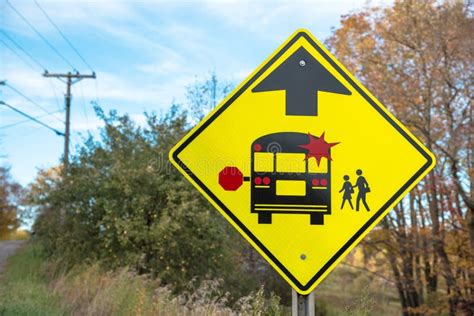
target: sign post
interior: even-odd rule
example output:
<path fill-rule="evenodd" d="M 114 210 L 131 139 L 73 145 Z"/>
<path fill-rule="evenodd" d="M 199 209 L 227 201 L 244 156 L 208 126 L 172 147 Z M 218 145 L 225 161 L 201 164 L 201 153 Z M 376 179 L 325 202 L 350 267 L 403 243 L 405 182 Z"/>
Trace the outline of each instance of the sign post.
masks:
<path fill-rule="evenodd" d="M 320 43 L 307 30 L 298 30 L 272 54 L 214 110 L 187 134 L 170 152 L 170 160 L 176 167 L 299 294 L 297 306 L 310 306 L 315 300 L 307 297 L 330 272 L 434 166 L 435 159 L 432 153 L 404 126 Z"/>
<path fill-rule="evenodd" d="M 302 295 L 298 293 L 293 289 L 292 290 L 292 316 L 315 316 L 315 298 L 314 291 L 312 292 L 308 295 Z"/>

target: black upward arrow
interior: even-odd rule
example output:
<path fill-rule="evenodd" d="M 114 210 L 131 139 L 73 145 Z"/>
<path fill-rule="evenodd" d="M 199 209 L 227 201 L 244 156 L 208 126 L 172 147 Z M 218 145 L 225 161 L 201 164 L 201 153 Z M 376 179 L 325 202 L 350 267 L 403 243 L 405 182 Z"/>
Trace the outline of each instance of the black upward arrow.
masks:
<path fill-rule="evenodd" d="M 318 101 L 317 96 L 319 91 L 351 95 L 351 92 L 346 88 L 327 70 L 304 48 L 301 47 L 287 59 L 256 86 L 252 90 L 252 92 L 260 92 L 282 90 L 286 90 L 286 115 L 313 116 L 317 116 L 318 112 Z"/>

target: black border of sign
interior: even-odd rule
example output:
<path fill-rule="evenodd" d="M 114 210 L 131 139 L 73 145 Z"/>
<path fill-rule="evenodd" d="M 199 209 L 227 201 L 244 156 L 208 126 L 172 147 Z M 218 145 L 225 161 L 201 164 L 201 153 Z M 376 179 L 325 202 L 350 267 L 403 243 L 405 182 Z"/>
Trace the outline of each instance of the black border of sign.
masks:
<path fill-rule="evenodd" d="M 301 291 L 307 291 L 325 272 L 368 228 L 374 221 L 378 219 L 393 202 L 422 174 L 432 165 L 433 161 L 432 157 L 409 135 L 378 106 L 376 102 L 367 95 L 328 55 L 323 49 L 308 36 L 304 31 L 299 32 L 279 51 L 249 80 L 235 93 L 208 119 L 173 152 L 172 156 L 175 161 L 201 188 L 238 226 L 278 267 Z M 295 43 L 300 37 L 304 37 L 344 78 L 356 90 L 411 144 L 428 160 L 370 219 L 365 223 L 344 245 L 305 285 L 301 284 L 272 254 L 230 210 L 206 187 L 178 157 L 179 153 L 210 124 L 224 111 L 268 69 L 271 65 Z"/>

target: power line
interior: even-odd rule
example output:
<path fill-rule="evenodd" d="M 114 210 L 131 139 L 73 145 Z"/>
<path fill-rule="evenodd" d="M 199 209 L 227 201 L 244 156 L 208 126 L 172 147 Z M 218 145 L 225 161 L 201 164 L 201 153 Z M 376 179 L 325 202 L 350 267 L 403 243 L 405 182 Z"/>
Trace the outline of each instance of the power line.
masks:
<path fill-rule="evenodd" d="M 0 42 L 7 48 L 22 61 L 29 67 L 34 71 L 36 71 L 36 69 L 22 56 L 16 51 L 8 44 L 2 39 L 0 37 Z"/>
<path fill-rule="evenodd" d="M 42 12 L 55 29 L 56 29 L 63 39 L 67 42 L 70 47 L 79 57 L 89 69 L 93 72 L 94 72 L 93 68 L 90 65 L 75 47 L 72 43 L 60 29 L 54 22 L 51 18 L 38 2 L 36 0 L 34 1 L 36 5 Z"/>
<path fill-rule="evenodd" d="M 24 120 L 17 122 L 1 126 L 0 125 L 0 130 L 9 128 L 17 126 L 25 123 L 30 121 L 30 119 L 25 119 L 27 120 Z M 36 119 L 43 118 L 51 115 L 49 114 L 44 114 L 42 115 L 33 117 Z M 64 111 L 56 111 L 52 113 L 59 113 Z"/>
<path fill-rule="evenodd" d="M 28 25 L 51 49 L 66 63 L 72 68 L 76 71 L 76 68 L 69 62 L 70 61 L 63 56 L 45 37 L 30 23 L 28 19 L 21 14 L 8 0 L 6 0 L 7 5 Z"/>
<path fill-rule="evenodd" d="M 94 71 L 92 74 L 86 75 L 78 73 L 80 72 L 72 73 L 71 72 L 65 73 L 49 73 L 45 71 L 43 76 L 51 78 L 56 78 L 61 80 L 66 78 L 65 110 L 66 109 L 65 135 L 63 162 L 64 164 L 64 175 L 67 175 L 69 162 L 69 149 L 70 127 L 70 112 L 72 95 L 71 94 L 71 86 L 76 83 L 84 79 L 96 79 L 96 75 Z"/>
<path fill-rule="evenodd" d="M 82 106 L 84 114 L 86 119 L 86 124 L 88 130 L 89 128 L 89 121 L 87 111 L 87 109 L 84 96 L 83 86 L 81 85 L 80 84 L 80 88 L 82 100 Z"/>
<path fill-rule="evenodd" d="M 64 133 L 63 133 L 48 125 L 39 120 L 32 116 L 7 103 L 0 101 L 0 104 L 5 106 L 18 113 L 23 116 L 27 117 L 28 119 L 33 121 L 43 126 L 56 133 L 56 135 L 61 136 L 65 136 Z"/>
<path fill-rule="evenodd" d="M 63 110 L 61 108 L 57 94 L 56 87 L 54 85 L 52 81 L 53 79 L 51 78 L 47 78 L 48 82 L 50 85 L 53 91 L 54 96 L 57 108 L 62 112 Z"/>
<path fill-rule="evenodd" d="M 14 45 L 33 61 L 34 63 L 45 71 L 47 71 L 45 67 L 35 58 L 24 49 L 12 38 L 6 33 L 2 30 L 0 30 L 0 32 L 4 34 Z M 36 72 L 36 69 L 21 55 L 15 50 L 7 44 L 4 40 L 0 38 L 0 42 L 1 42 L 10 50 L 21 60 L 32 69 L 32 70 Z M 57 95 L 56 89 L 52 82 L 52 78 L 48 78 L 48 82 L 52 88 L 57 106 L 60 111 L 62 111 L 59 105 L 59 101 Z"/>
<path fill-rule="evenodd" d="M 46 67 L 45 67 L 34 57 L 19 44 L 10 36 L 5 31 L 1 30 L 0 31 L 6 38 L 7 38 L 20 50 L 26 55 L 37 65 L 44 70 L 46 70 Z"/>
<path fill-rule="evenodd" d="M 99 91 L 97 80 L 95 80 L 95 87 L 96 103 L 99 103 L 99 96 L 98 89 Z"/>
<path fill-rule="evenodd" d="M 6 33 L 2 30 L 0 30 L 0 31 L 6 37 L 20 50 L 34 62 L 37 66 L 41 68 L 45 71 L 47 71 L 45 67 L 35 58 L 12 38 Z M 34 71 L 36 72 L 36 70 L 31 64 L 28 60 L 21 55 L 2 39 L 0 37 L 0 42 L 6 47 L 22 61 L 29 67 Z M 59 102 L 58 97 L 56 91 L 56 89 L 51 81 L 53 80 L 49 78 L 48 77 L 48 82 L 53 90 L 54 96 L 55 101 L 56 99 L 56 104 L 59 110 L 59 111 L 53 113 L 61 112 L 62 111 L 60 105 L 59 107 Z"/>
<path fill-rule="evenodd" d="M 47 109 L 40 105 L 36 102 L 24 94 L 20 91 L 9 84 L 5 82 L 3 82 L 4 85 L 8 87 L 22 97 L 34 105 L 41 109 L 48 114 L 53 116 L 55 119 L 64 124 L 64 121 L 63 121 L 57 117 L 51 112 L 47 110 Z"/>

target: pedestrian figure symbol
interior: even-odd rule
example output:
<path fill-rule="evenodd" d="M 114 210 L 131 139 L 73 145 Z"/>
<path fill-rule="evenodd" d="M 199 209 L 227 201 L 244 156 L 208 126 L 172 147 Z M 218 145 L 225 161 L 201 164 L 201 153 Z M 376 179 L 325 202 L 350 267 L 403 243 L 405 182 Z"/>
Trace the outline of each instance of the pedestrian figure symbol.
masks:
<path fill-rule="evenodd" d="M 356 202 L 356 211 L 359 211 L 360 206 L 360 202 L 362 202 L 366 210 L 370 211 L 369 207 L 366 200 L 366 193 L 370 193 L 370 188 L 368 183 L 364 176 L 362 176 L 363 171 L 359 168 L 356 172 L 358 177 L 354 186 L 349 180 L 351 178 L 347 175 L 344 175 L 343 180 L 344 178 L 344 183 L 339 193 L 343 193 L 343 197 L 342 201 L 341 210 L 343 209 L 346 201 L 348 202 L 353 211 L 352 197 L 352 193 L 354 193 L 354 188 L 358 188 L 358 192 Z"/>
<path fill-rule="evenodd" d="M 344 175 L 343 179 L 345 180 L 343 186 L 339 192 L 339 193 L 344 192 L 343 195 L 343 199 L 341 207 L 341 211 L 344 207 L 344 205 L 347 200 L 349 204 L 351 209 L 353 210 L 353 205 L 351 201 L 352 197 L 352 193 L 354 193 L 353 187 L 349 180 L 350 179 L 348 175 Z"/>
<path fill-rule="evenodd" d="M 201 122 L 194 127 L 170 152 L 170 161 L 259 253 L 300 295 L 308 295 L 330 272 L 389 212 L 435 165 L 435 157 L 379 102 L 309 32 L 300 29 L 284 43 Z M 338 206 L 345 209 L 335 211 Z"/>
<path fill-rule="evenodd" d="M 370 211 L 369 207 L 366 201 L 366 193 L 370 193 L 370 188 L 368 183 L 365 178 L 365 177 L 362 176 L 362 171 L 363 170 L 359 169 L 355 172 L 358 176 L 356 183 L 354 187 L 354 188 L 357 187 L 358 189 L 358 193 L 356 203 L 356 211 L 359 211 L 360 200 L 363 203 L 367 211 Z"/>

